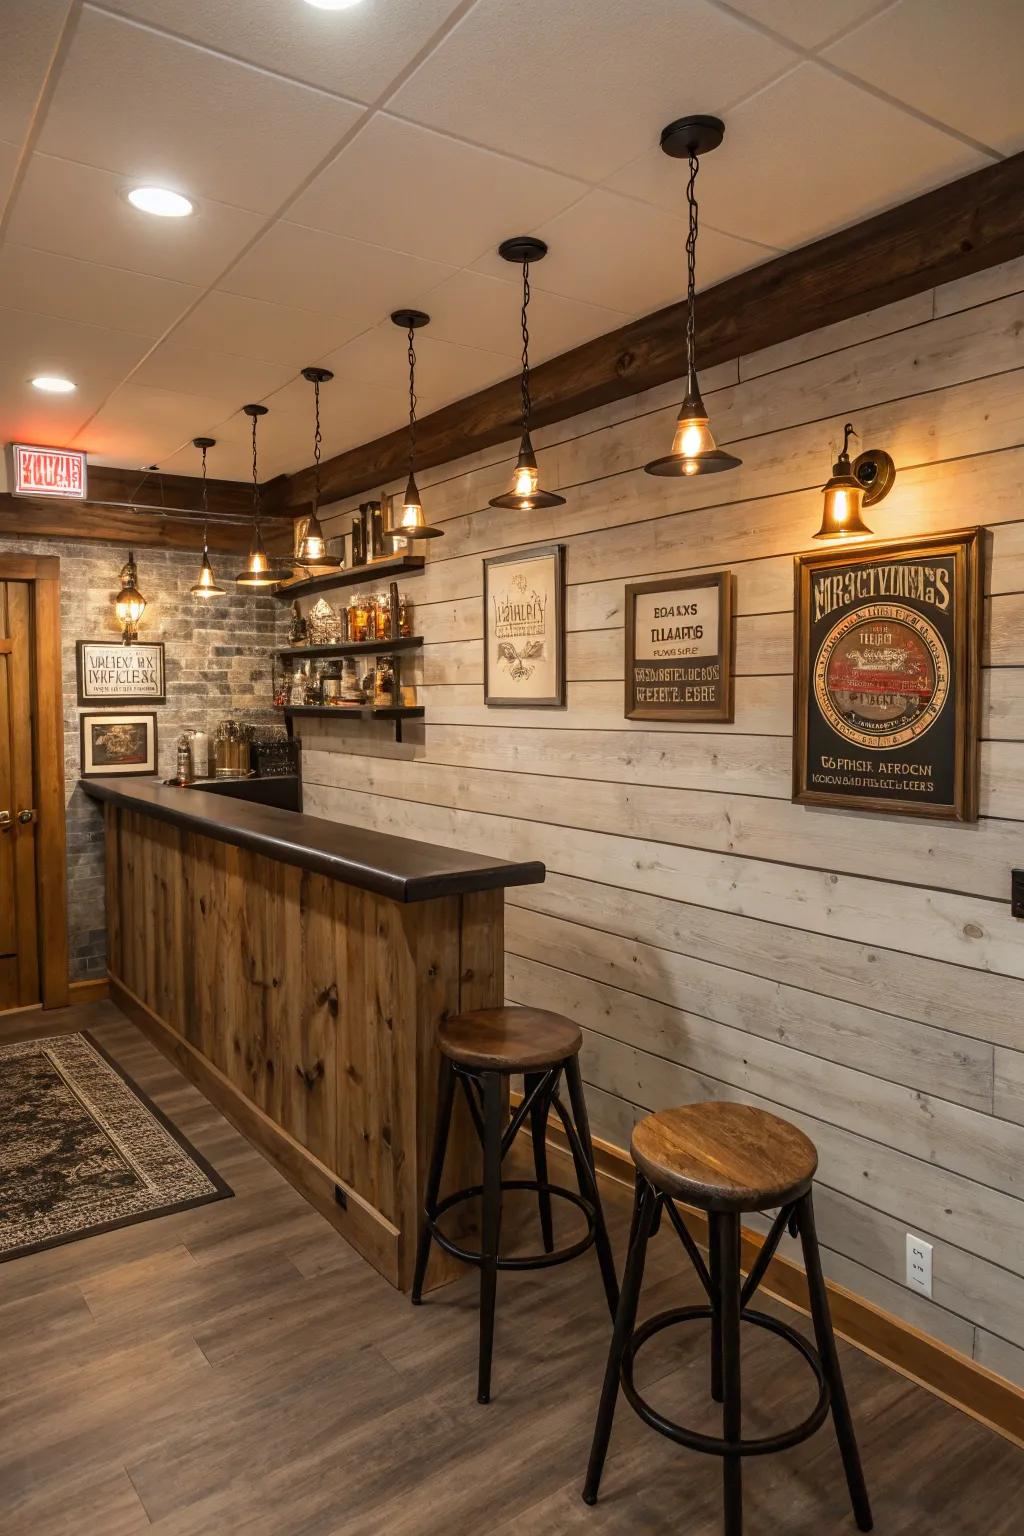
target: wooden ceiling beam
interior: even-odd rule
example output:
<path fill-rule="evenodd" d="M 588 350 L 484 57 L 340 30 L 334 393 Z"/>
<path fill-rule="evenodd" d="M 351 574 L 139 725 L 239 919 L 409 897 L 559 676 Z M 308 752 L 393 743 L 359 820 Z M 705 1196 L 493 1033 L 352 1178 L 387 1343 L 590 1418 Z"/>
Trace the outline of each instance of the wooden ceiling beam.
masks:
<path fill-rule="evenodd" d="M 1024 156 L 1022 152 L 699 293 L 697 331 L 699 365 L 707 367 L 787 340 L 1024 254 Z M 531 369 L 534 425 L 550 424 L 680 377 L 685 370 L 685 304 L 677 302 Z M 417 425 L 417 466 L 428 468 L 518 437 L 520 415 L 518 375 L 424 417 Z M 379 487 L 405 473 L 408 439 L 404 428 L 323 462 L 321 501 L 327 502 Z M 312 468 L 279 479 L 270 498 L 275 510 L 298 510 L 312 498 Z"/>
<path fill-rule="evenodd" d="M 135 503 L 150 507 L 197 512 L 201 507 L 201 481 L 199 477 L 89 464 L 88 470 L 88 489 L 90 503 Z M 211 516 L 221 513 L 247 515 L 251 512 L 252 483 L 210 478 L 208 482 L 208 499 Z"/>
<path fill-rule="evenodd" d="M 127 507 L 58 500 L 41 502 L 0 492 L 0 537 L 50 537 L 74 540 L 107 541 L 139 547 L 161 547 L 199 552 L 202 541 L 202 524 L 197 518 Z M 223 513 L 209 518 L 209 545 L 212 551 L 242 553 L 248 550 L 252 526 L 249 517 L 234 513 L 229 522 Z M 263 519 L 263 530 L 267 548 L 278 554 L 292 550 L 293 518 L 287 515 Z"/>

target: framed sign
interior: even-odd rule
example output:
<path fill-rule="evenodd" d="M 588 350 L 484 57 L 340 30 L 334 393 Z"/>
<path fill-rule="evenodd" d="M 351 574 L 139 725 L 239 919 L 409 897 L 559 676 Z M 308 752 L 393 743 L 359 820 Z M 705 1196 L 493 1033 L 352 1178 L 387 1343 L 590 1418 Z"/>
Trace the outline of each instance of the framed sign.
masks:
<path fill-rule="evenodd" d="M 917 538 L 848 550 L 835 548 L 795 558 L 795 621 L 796 627 L 794 773 L 793 799 L 799 803 L 965 820 L 977 818 L 978 726 L 982 613 L 980 528 L 933 538 Z"/>
<path fill-rule="evenodd" d="M 78 704 L 82 706 L 106 702 L 123 704 L 126 700 L 156 703 L 165 703 L 164 656 L 164 642 L 135 642 L 126 646 L 115 640 L 104 639 L 97 641 L 77 641 Z"/>
<path fill-rule="evenodd" d="M 484 559 L 484 704 L 494 707 L 564 707 L 566 702 L 565 633 L 565 546 L 554 544 Z"/>
<path fill-rule="evenodd" d="M 155 774 L 157 770 L 157 719 L 155 711 L 123 713 L 101 712 L 83 712 L 80 717 L 81 739 L 81 777 L 118 775 L 123 776 Z"/>
<path fill-rule="evenodd" d="M 8 447 L 11 492 L 15 495 L 35 498 L 48 497 L 84 500 L 87 496 L 87 458 L 85 452 L 12 443 Z"/>
<path fill-rule="evenodd" d="M 724 571 L 690 577 L 662 579 L 625 586 L 625 718 L 644 720 L 732 721 L 734 717 L 732 653 L 732 574 Z"/>

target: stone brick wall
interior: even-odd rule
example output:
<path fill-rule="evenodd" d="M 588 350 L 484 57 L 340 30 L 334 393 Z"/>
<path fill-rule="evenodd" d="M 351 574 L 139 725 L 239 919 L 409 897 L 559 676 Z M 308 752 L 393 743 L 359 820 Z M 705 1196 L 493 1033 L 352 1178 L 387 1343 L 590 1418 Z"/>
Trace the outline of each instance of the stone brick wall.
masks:
<path fill-rule="evenodd" d="M 225 716 L 254 721 L 269 721 L 272 698 L 272 649 L 285 640 L 289 608 L 270 596 L 229 587 L 226 596 L 201 603 L 188 594 L 198 570 L 198 555 L 182 551 L 137 549 L 138 583 L 148 605 L 140 627 L 140 640 L 161 640 L 165 643 L 166 704 L 140 707 L 156 709 L 160 772 L 165 778 L 174 774 L 177 737 L 184 728 L 201 728 L 211 734 Z M 64 690 L 64 765 L 67 814 L 70 973 L 73 980 L 102 975 L 106 969 L 102 816 L 80 787 L 80 732 L 76 677 L 76 642 L 80 639 L 120 638 L 112 604 L 127 551 L 123 544 L 87 541 L 0 538 L 0 552 L 37 553 L 61 557 L 62 662 Z M 215 557 L 214 565 L 222 579 L 241 566 L 241 555 Z"/>

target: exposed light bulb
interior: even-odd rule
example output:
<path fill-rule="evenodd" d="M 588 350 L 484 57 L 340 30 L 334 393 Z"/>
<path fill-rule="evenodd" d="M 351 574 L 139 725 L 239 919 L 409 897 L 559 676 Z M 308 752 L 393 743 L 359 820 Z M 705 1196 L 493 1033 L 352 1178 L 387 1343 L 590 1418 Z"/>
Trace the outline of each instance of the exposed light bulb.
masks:
<path fill-rule="evenodd" d="M 194 211 L 194 204 L 186 197 L 172 190 L 149 186 L 131 188 L 126 195 L 128 202 L 139 211 L 164 218 L 180 218 L 190 216 Z"/>
<path fill-rule="evenodd" d="M 716 449 L 716 443 L 706 418 L 688 416 L 680 419 L 677 423 L 672 449 L 672 453 L 689 460 L 701 453 Z"/>
<path fill-rule="evenodd" d="M 512 493 L 517 496 L 524 497 L 530 496 L 538 490 L 539 484 L 539 472 L 537 466 L 521 465 L 515 471 Z"/>
<path fill-rule="evenodd" d="M 303 553 L 307 559 L 314 560 L 322 558 L 325 552 L 325 543 L 322 537 L 314 534 L 307 534 L 303 546 Z"/>
<path fill-rule="evenodd" d="M 31 381 L 32 386 L 43 393 L 62 394 L 74 392 L 77 386 L 73 382 L 66 378 L 58 376 L 35 376 Z"/>

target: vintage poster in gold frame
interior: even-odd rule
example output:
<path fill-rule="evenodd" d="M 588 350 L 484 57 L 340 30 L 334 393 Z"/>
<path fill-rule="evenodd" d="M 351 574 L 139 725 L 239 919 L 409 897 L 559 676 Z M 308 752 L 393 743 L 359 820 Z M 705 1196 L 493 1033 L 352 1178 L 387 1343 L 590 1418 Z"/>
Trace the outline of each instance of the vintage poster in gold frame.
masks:
<path fill-rule="evenodd" d="M 834 546 L 795 558 L 795 636 L 793 800 L 803 804 L 967 821 L 977 820 L 980 675 L 982 640 L 982 528 L 972 528 L 941 535 L 850 547 Z"/>
<path fill-rule="evenodd" d="M 658 721 L 729 722 L 734 720 L 733 657 L 733 577 L 729 570 L 627 584 L 625 591 L 625 718 Z"/>

